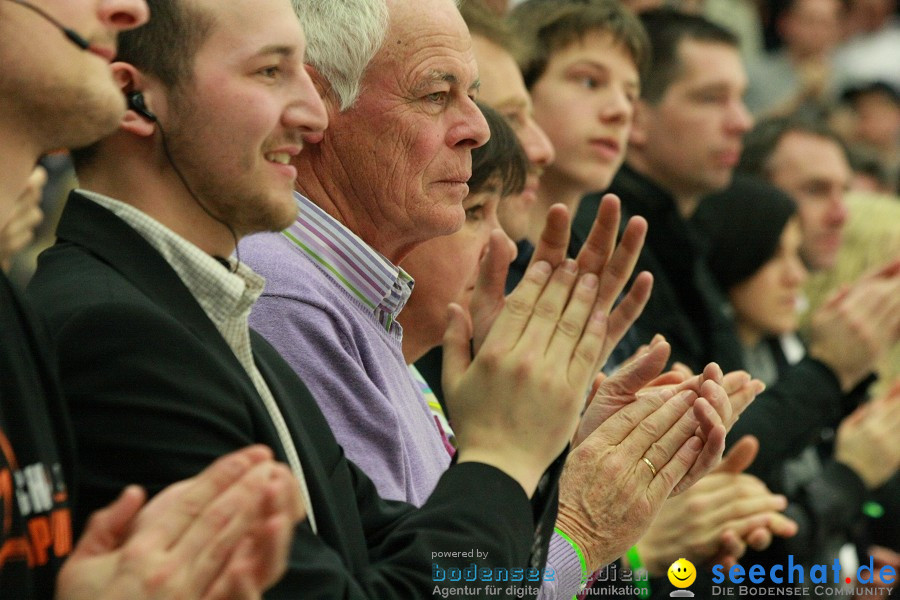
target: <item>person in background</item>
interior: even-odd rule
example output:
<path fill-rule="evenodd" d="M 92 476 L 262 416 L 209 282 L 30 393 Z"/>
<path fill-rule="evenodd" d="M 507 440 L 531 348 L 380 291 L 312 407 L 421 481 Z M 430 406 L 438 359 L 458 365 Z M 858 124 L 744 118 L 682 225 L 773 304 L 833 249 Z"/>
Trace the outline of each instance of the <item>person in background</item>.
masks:
<path fill-rule="evenodd" d="M 746 367 L 772 386 L 801 359 L 783 352 L 782 337 L 796 332 L 799 320 L 798 306 L 807 272 L 800 255 L 802 232 L 795 202 L 778 188 L 756 178 L 737 176 L 729 188 L 704 199 L 695 218 L 709 234 L 711 242 L 709 259 L 711 270 L 730 300 L 744 352 Z M 900 465 L 900 444 L 896 443 L 896 429 L 900 422 L 900 387 L 866 404 L 864 395 L 845 399 L 848 415 L 826 426 L 797 459 L 786 460 L 767 476 L 768 483 L 791 499 L 787 512 L 800 526 L 797 536 L 776 542 L 765 555 L 765 564 L 783 563 L 789 554 L 807 566 L 828 562 L 841 553 L 844 545 L 872 535 L 860 534 L 867 503 L 890 492 Z M 751 233 L 745 243 L 735 245 L 735 238 Z M 887 505 L 891 513 L 896 511 L 896 501 Z M 864 547 L 861 556 L 868 558 Z"/>
<path fill-rule="evenodd" d="M 747 62 L 749 83 L 746 99 L 747 105 L 755 115 L 788 114 L 799 110 L 815 118 L 823 118 L 834 102 L 836 94 L 832 73 L 833 53 L 841 38 L 841 25 L 845 11 L 841 0 L 790 0 L 781 7 L 776 21 L 783 45 L 780 49 Z"/>

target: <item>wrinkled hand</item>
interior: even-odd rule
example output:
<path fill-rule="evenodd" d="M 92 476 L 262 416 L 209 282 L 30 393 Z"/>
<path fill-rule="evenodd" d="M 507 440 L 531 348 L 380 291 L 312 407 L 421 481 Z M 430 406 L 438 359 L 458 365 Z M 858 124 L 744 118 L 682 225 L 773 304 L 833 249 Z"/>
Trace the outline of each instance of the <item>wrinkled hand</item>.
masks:
<path fill-rule="evenodd" d="M 863 481 L 867 488 L 875 489 L 881 486 L 900 469 L 900 445 L 897 432 L 900 428 L 900 380 L 898 379 L 884 395 L 861 406 L 843 420 L 838 429 L 835 448 L 835 459 L 853 469 Z"/>
<path fill-rule="evenodd" d="M 116 501 L 92 516 L 81 539 L 59 573 L 56 600 L 160 600 L 172 598 L 199 600 L 256 599 L 283 575 L 294 525 L 306 516 L 305 508 L 300 498 L 299 485 L 286 466 L 273 461 L 271 451 L 263 446 L 253 446 L 223 457 L 195 477 L 169 486 L 144 506 L 145 494 L 138 486 L 127 487 Z"/>
<path fill-rule="evenodd" d="M 696 415 L 703 425 L 696 433 L 705 443 L 703 452 L 684 479 L 678 483 L 673 492 L 678 495 L 717 465 L 720 459 L 725 435 L 741 412 L 755 396 L 762 384 L 745 374 L 736 373 L 727 377 L 723 376 L 718 366 L 713 363 L 707 366 L 702 374 L 676 383 L 653 387 L 649 387 L 650 383 L 660 381 L 659 371 L 652 373 L 645 371 L 639 376 L 649 384 L 643 386 L 643 392 L 669 390 L 673 393 L 690 391 L 705 400 L 696 407 Z M 608 377 L 598 386 L 597 391 L 581 419 L 573 442 L 574 447 L 579 445 L 602 423 L 623 407 L 634 401 L 640 388 L 633 388 L 629 385 L 622 385 L 623 378 Z M 663 347 L 668 357 L 669 346 L 658 336 L 651 345 L 650 352 Z M 642 369 L 635 360 L 622 367 L 621 371 Z"/>
<path fill-rule="evenodd" d="M 728 433 L 742 413 L 765 388 L 765 384 L 761 381 L 753 378 L 745 371 L 740 370 L 727 373 L 720 379 L 728 399 L 728 403 L 715 406 Z M 699 389 L 706 375 L 695 375 L 690 368 L 682 363 L 675 362 L 668 371 L 653 379 L 645 388 L 668 386 L 681 386 L 676 389 Z M 631 363 L 655 345 L 665 341 L 664 335 L 656 334 L 649 345 L 641 345 L 633 355 L 624 361 L 622 366 Z M 601 419 L 611 411 L 615 410 L 616 404 L 610 404 L 605 411 L 591 415 L 594 423 Z M 581 436 L 589 434 L 592 422 L 584 422 L 580 428 Z M 711 363 L 703 372 L 715 378 L 719 375 Z M 602 379 L 598 379 L 591 391 L 591 398 L 597 393 Z"/>
<path fill-rule="evenodd" d="M 443 385 L 459 445 L 459 462 L 473 461 L 493 465 L 516 479 L 530 497 L 548 465 L 559 456 L 571 438 L 606 332 L 606 318 L 604 312 L 593 309 L 598 291 L 598 278 L 593 273 L 579 276 L 575 261 L 568 260 L 551 273 L 551 265 L 542 261 L 530 266 L 520 284 L 509 297 L 473 360 L 470 353 L 471 324 L 463 310 L 455 303 L 449 308 L 450 320 L 444 340 Z"/>
<path fill-rule="evenodd" d="M 664 574 L 675 560 L 683 556 L 697 565 L 710 564 L 723 564 L 727 569 L 742 557 L 748 546 L 761 551 L 771 543 L 773 535 L 788 537 L 796 534 L 797 524 L 780 513 L 787 507 L 787 500 L 783 496 L 771 494 L 764 484 L 755 477 L 741 473 L 753 462 L 760 444 L 751 436 L 747 436 L 733 446 L 716 470 L 702 478 L 686 492 L 665 502 L 658 516 L 638 544 L 638 549 L 650 574 L 656 576 Z"/>
<path fill-rule="evenodd" d="M 863 277 L 851 286 L 846 286 L 837 291 L 813 313 L 810 325 L 809 355 L 829 366 L 837 376 L 844 392 L 850 391 L 864 378 L 875 369 L 877 363 L 900 339 L 900 259 L 872 273 Z"/>
<path fill-rule="evenodd" d="M 648 272 L 638 275 L 627 294 L 616 304 L 632 273 L 643 245 L 647 229 L 646 221 L 641 217 L 631 217 L 617 246 L 616 242 L 621 215 L 620 202 L 616 196 L 607 194 L 601 202 L 596 220 L 576 260 L 580 274 L 593 273 L 599 277 L 599 289 L 595 307 L 608 316 L 607 332 L 598 355 L 595 371 L 600 369 L 624 335 L 641 313 L 649 297 L 652 286 L 652 277 Z M 470 305 L 474 329 L 473 336 L 474 346 L 477 351 L 504 304 L 504 290 L 509 262 L 514 258 L 505 237 L 499 233 L 492 239 L 482 264 L 480 274 Z M 543 260 L 556 268 L 566 257 L 570 232 L 570 219 L 565 205 L 558 204 L 551 207 L 546 217 L 545 226 L 530 265 Z"/>
<path fill-rule="evenodd" d="M 26 187 L 15 201 L 9 216 L 4 223 L 0 223 L 0 268 L 8 270 L 13 256 L 28 245 L 34 238 L 34 230 L 44 218 L 40 206 L 41 194 L 47 179 L 47 173 L 43 167 L 37 166 L 27 180 Z"/>
<path fill-rule="evenodd" d="M 671 386 L 640 391 L 664 369 L 670 349 L 667 343 L 658 343 L 638 359 L 604 380 L 599 388 L 613 391 L 618 408 L 596 426 L 569 455 L 561 479 L 557 525 L 578 543 L 591 571 L 615 559 L 641 537 L 675 487 L 704 454 L 721 458 L 725 433 L 717 414 L 707 399 L 690 390 L 677 391 Z M 699 427 L 707 435 L 705 444 L 695 433 Z M 607 402 L 601 391 L 593 404 Z M 654 474 L 644 458 L 654 465 Z M 622 396 L 629 398 L 626 402 L 619 401 Z"/>

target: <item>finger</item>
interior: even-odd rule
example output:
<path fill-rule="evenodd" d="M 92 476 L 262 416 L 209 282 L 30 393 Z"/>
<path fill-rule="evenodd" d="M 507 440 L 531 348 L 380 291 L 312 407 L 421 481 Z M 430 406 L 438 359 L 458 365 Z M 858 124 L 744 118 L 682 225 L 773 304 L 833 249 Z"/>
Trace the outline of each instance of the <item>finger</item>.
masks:
<path fill-rule="evenodd" d="M 756 457 L 759 450 L 759 442 L 757 438 L 751 435 L 745 435 L 736 442 L 724 457 L 720 465 L 716 468 L 716 472 L 737 474 L 742 472 L 752 464 Z"/>
<path fill-rule="evenodd" d="M 730 431 L 734 424 L 740 416 L 755 399 L 760 394 L 766 389 L 766 385 L 761 380 L 753 379 L 734 393 L 728 394 L 729 402 L 731 406 L 731 415 L 730 422 L 726 424 L 728 430 Z"/>
<path fill-rule="evenodd" d="M 685 400 L 677 405 L 682 411 L 681 413 L 674 413 L 676 404 L 671 407 L 673 411 L 668 416 L 675 416 L 674 420 L 664 421 L 660 418 L 655 419 L 646 418 L 639 428 L 645 436 L 643 443 L 649 443 L 643 454 L 658 470 L 668 462 L 685 442 L 693 436 L 698 424 L 690 407 L 696 396 L 691 392 L 683 392 Z M 661 412 L 653 416 L 660 417 L 666 413 Z M 666 403 L 672 403 L 674 399 Z"/>
<path fill-rule="evenodd" d="M 720 418 L 719 420 L 722 424 L 731 422 L 732 412 L 732 407 L 728 396 L 722 385 L 724 375 L 716 363 L 712 363 L 704 369 L 704 381 L 701 385 L 701 396 L 707 400 Z"/>
<path fill-rule="evenodd" d="M 552 356 L 561 356 L 568 357 L 572 356 L 591 315 L 591 310 L 596 299 L 598 278 L 593 274 L 589 273 L 580 277 L 573 291 L 571 299 L 566 306 L 547 347 L 547 355 Z M 593 347 L 588 348 L 591 357 L 595 359 L 599 353 L 603 338 L 594 341 Z M 592 362 L 585 367 L 592 373 L 596 371 Z"/>
<path fill-rule="evenodd" d="M 255 562 L 260 575 L 256 580 L 262 584 L 265 589 L 275 584 L 284 574 L 287 569 L 287 563 L 293 538 L 294 524 L 282 517 L 272 517 L 262 530 L 262 534 L 257 541 L 257 546 L 251 556 Z"/>
<path fill-rule="evenodd" d="M 523 350 L 536 352 L 540 355 L 545 355 L 551 340 L 557 331 L 563 311 L 568 304 L 577 280 L 577 266 L 573 259 L 566 259 L 554 272 L 534 306 L 532 313 L 518 342 Z M 512 301 L 511 296 L 507 301 L 507 306 Z"/>
<path fill-rule="evenodd" d="M 726 392 L 726 393 L 730 395 L 737 392 L 751 380 L 751 376 L 748 372 L 741 370 L 732 371 L 724 375 L 722 385 Z"/>
<path fill-rule="evenodd" d="M 233 556 L 225 566 L 221 575 L 213 580 L 211 586 L 202 597 L 203 600 L 256 600 L 261 597 L 253 577 L 251 556 L 253 543 L 247 539 L 242 541 L 235 551 Z"/>
<path fill-rule="evenodd" d="M 607 337 L 604 348 L 604 355 L 601 363 L 605 363 L 609 356 L 627 332 L 641 315 L 649 299 L 653 285 L 653 276 L 648 272 L 642 272 L 637 277 L 628 292 L 610 314 Z"/>
<path fill-rule="evenodd" d="M 112 504 L 92 514 L 77 545 L 73 552 L 73 556 L 77 555 L 82 557 L 95 556 L 108 553 L 120 547 L 125 540 L 133 520 L 146 500 L 146 495 L 143 489 L 137 486 L 127 486 Z"/>
<path fill-rule="evenodd" d="M 508 238 L 499 230 L 492 232 L 486 252 L 480 264 L 478 277 L 472 296 L 469 307 L 473 323 L 473 343 L 476 354 L 497 315 L 502 308 L 505 300 L 505 285 L 510 263 L 512 259 L 512 251 L 507 243 Z"/>
<path fill-rule="evenodd" d="M 605 394 L 621 396 L 627 396 L 635 394 L 660 375 L 670 354 L 671 348 L 666 341 L 656 345 L 651 346 L 649 350 L 621 368 L 604 382 L 601 391 Z"/>
<path fill-rule="evenodd" d="M 677 483 L 673 491 L 674 496 L 679 494 L 688 488 L 719 464 L 724 448 L 726 431 L 714 409 L 709 404 L 701 395 L 695 402 L 693 406 L 693 412 L 700 424 L 700 428 L 705 436 L 705 442 L 699 454 L 683 480 Z"/>
<path fill-rule="evenodd" d="M 636 427 L 626 435 L 620 445 L 621 451 L 634 456 L 639 460 L 645 456 L 650 459 L 658 472 L 675 454 L 684 442 L 691 437 L 696 426 L 696 421 L 691 422 L 690 408 L 696 397 L 692 392 L 685 391 L 675 395 L 638 422 Z M 637 406 L 655 394 L 649 392 L 641 395 L 633 405 Z M 681 419 L 687 415 L 686 422 Z"/>
<path fill-rule="evenodd" d="M 771 543 L 773 539 L 772 533 L 766 527 L 761 527 L 754 529 L 747 535 L 746 540 L 750 547 L 757 551 L 761 551 L 767 548 Z"/>
<path fill-rule="evenodd" d="M 719 550 L 718 555 L 724 557 L 726 556 L 736 561 L 746 552 L 746 545 L 738 534 L 732 530 L 727 529 L 720 535 L 719 546 Z"/>
<path fill-rule="evenodd" d="M 133 537 L 139 541 L 146 538 L 145 543 L 162 547 L 169 547 L 184 534 L 202 512 L 217 498 L 233 486 L 256 465 L 273 459 L 271 449 L 261 445 L 254 445 L 231 453 L 217 460 L 195 477 L 170 486 L 152 499 L 141 513 L 139 520 L 140 527 L 136 528 Z"/>
<path fill-rule="evenodd" d="M 531 260 L 529 264 L 529 268 L 537 262 L 544 261 L 554 268 L 562 263 L 567 255 L 570 232 L 570 221 L 567 207 L 561 204 L 554 204 L 548 211 L 545 220 L 545 224 Z"/>
<path fill-rule="evenodd" d="M 265 521 L 263 506 L 272 471 L 275 465 L 272 461 L 256 465 L 237 482 L 226 490 L 203 510 L 181 537 L 175 541 L 170 550 L 172 557 L 180 564 L 190 565 L 181 574 L 179 585 L 196 591 L 198 595 L 208 588 L 225 567 L 241 540 L 250 534 Z"/>
<path fill-rule="evenodd" d="M 456 383 L 464 374 L 470 366 L 471 360 L 470 342 L 472 329 L 469 321 L 463 309 L 457 304 L 450 304 L 447 310 L 447 327 L 444 334 L 443 341 L 442 376 L 442 387 L 446 390 L 456 389 Z"/>
<path fill-rule="evenodd" d="M 600 275 L 611 258 L 616 245 L 621 215 L 621 203 L 618 197 L 612 194 L 606 194 L 601 199 L 595 219 L 589 232 L 576 258 L 580 272 L 591 272 Z"/>
<path fill-rule="evenodd" d="M 691 466 L 696 463 L 701 452 L 704 448 L 704 443 L 697 436 L 691 436 L 676 453 L 651 481 L 648 487 L 648 493 L 653 503 L 661 502 L 672 495 L 677 482 L 683 481 Z"/>
<path fill-rule="evenodd" d="M 601 276 L 600 291 L 598 298 L 598 306 L 608 313 L 621 294 L 630 278 L 636 264 L 645 240 L 647 229 L 647 222 L 641 217 L 632 217 L 629 221 L 621 240 L 611 258 L 601 267 L 603 271 L 595 271 Z"/>
<path fill-rule="evenodd" d="M 507 351 L 512 348 L 521 337 L 536 310 L 539 299 L 545 298 L 542 310 L 547 310 L 546 305 L 551 301 L 549 297 L 543 298 L 543 293 L 553 275 L 561 277 L 562 270 L 558 269 L 554 271 L 547 262 L 541 261 L 529 266 L 523 278 L 506 300 L 505 304 L 486 337 L 484 343 L 486 345 L 492 343 L 502 351 Z M 574 281 L 575 273 L 569 272 L 570 279 Z M 550 312 L 556 312 L 557 308 L 551 307 Z M 559 294 L 559 285 L 553 289 Z"/>

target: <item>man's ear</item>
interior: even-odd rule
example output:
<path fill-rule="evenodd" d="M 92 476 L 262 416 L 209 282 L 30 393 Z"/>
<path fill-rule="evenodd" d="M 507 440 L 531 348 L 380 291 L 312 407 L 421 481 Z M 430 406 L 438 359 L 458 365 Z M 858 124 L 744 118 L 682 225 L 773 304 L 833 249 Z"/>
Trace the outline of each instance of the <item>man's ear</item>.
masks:
<path fill-rule="evenodd" d="M 146 106 L 151 111 L 156 113 L 155 104 L 159 104 L 160 98 L 153 89 L 149 89 L 147 85 L 147 78 L 131 64 L 123 62 L 113 62 L 111 66 L 113 77 L 125 97 L 132 92 L 139 91 L 143 94 Z M 149 137 L 153 135 L 156 129 L 156 123 L 132 109 L 128 108 L 120 123 L 120 129 L 141 137 Z"/>
<path fill-rule="evenodd" d="M 629 147 L 641 148 L 646 144 L 648 120 L 650 119 L 653 108 L 649 103 L 642 99 L 638 99 L 635 103 L 634 107 L 633 122 L 629 138 Z"/>

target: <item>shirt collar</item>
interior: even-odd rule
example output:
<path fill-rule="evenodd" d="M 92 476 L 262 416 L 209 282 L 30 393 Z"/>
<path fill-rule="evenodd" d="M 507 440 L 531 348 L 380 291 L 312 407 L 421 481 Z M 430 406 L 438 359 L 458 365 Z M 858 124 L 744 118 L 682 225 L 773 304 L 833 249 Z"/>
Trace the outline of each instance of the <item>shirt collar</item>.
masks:
<path fill-rule="evenodd" d="M 133 228 L 153 246 L 170 265 L 212 321 L 218 325 L 229 318 L 240 317 L 249 311 L 251 307 L 263 290 L 264 280 L 247 266 L 230 258 L 226 259 L 231 268 L 225 267 L 222 263 L 147 214 L 130 205 L 104 195 L 86 190 L 78 190 L 81 194 L 114 213 Z"/>
<path fill-rule="evenodd" d="M 400 330 L 396 319 L 412 293 L 414 281 L 406 271 L 395 265 L 334 218 L 301 194 L 293 192 L 299 208 L 299 214 L 296 222 L 283 232 L 284 236 L 299 248 L 319 266 L 332 280 L 369 309 L 387 331 Z"/>

